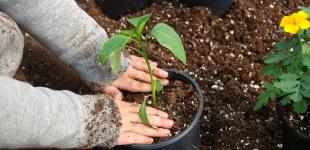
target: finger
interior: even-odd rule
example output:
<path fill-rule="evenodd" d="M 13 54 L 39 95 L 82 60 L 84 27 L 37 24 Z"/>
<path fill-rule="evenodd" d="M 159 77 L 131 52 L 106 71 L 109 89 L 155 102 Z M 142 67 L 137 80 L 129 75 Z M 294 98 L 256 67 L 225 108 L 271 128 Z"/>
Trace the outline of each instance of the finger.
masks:
<path fill-rule="evenodd" d="M 121 145 L 134 144 L 149 144 L 153 143 L 154 140 L 152 138 L 133 132 L 124 132 L 122 133 L 121 133 L 117 140 L 117 145 Z"/>
<path fill-rule="evenodd" d="M 129 126 L 129 131 L 130 131 L 143 135 L 151 137 L 166 137 L 170 135 L 171 134 L 170 130 L 166 129 L 159 128 L 157 129 L 152 128 L 140 123 L 130 123 Z"/>
<path fill-rule="evenodd" d="M 138 70 L 131 67 L 129 67 L 128 70 L 128 77 L 133 79 L 138 80 L 142 82 L 151 83 L 150 75 L 148 73 L 141 71 Z"/>
<path fill-rule="evenodd" d="M 130 67 L 128 71 L 128 76 L 133 79 L 138 80 L 142 82 L 151 83 L 150 74 L 147 73 L 142 71 L 137 70 L 131 67 Z M 165 79 L 161 79 L 162 82 L 165 86 L 169 84 L 169 80 Z M 155 80 L 158 78 L 154 77 L 154 81 Z"/>
<path fill-rule="evenodd" d="M 127 85 L 123 84 L 121 86 L 120 84 L 121 88 L 125 89 L 127 87 L 133 87 L 135 88 L 126 89 L 130 92 L 150 92 L 151 90 L 151 85 L 147 83 L 142 82 L 129 78 L 128 78 L 126 82 Z"/>
<path fill-rule="evenodd" d="M 147 116 L 148 115 L 156 115 L 163 118 L 168 118 L 168 114 L 167 113 L 157 109 L 147 106 L 146 109 Z M 136 103 L 131 103 L 130 105 L 131 109 L 130 107 L 130 112 L 134 113 L 138 113 L 141 105 Z"/>
<path fill-rule="evenodd" d="M 172 128 L 172 127 L 174 123 L 172 120 L 164 118 L 162 118 L 156 115 L 147 115 L 148 117 L 148 119 L 151 125 L 157 127 L 168 128 Z M 128 114 L 131 122 L 135 122 L 142 123 L 141 119 L 140 119 L 138 114 L 136 113 L 130 113 Z"/>
<path fill-rule="evenodd" d="M 139 57 L 132 55 L 131 54 L 131 59 L 132 61 L 136 61 L 140 62 L 145 63 L 146 66 L 146 64 L 145 59 L 143 57 Z M 157 66 L 157 63 L 150 60 L 149 59 L 149 63 L 155 67 Z"/>
<path fill-rule="evenodd" d="M 123 95 L 122 95 L 121 91 L 116 88 L 117 87 L 112 86 L 108 86 L 104 88 L 104 92 L 112 97 L 116 100 L 122 100 Z"/>
<path fill-rule="evenodd" d="M 150 74 L 143 71 L 139 71 L 139 70 L 132 68 L 134 67 L 129 67 L 128 70 L 128 76 L 133 79 L 138 80 L 142 82 L 151 83 Z M 169 84 L 169 80 L 165 79 L 161 79 L 163 85 L 165 86 Z M 158 78 L 154 76 L 154 78 L 153 76 L 154 80 L 158 79 Z"/>
<path fill-rule="evenodd" d="M 148 68 L 146 63 L 144 62 L 146 61 L 141 61 L 144 59 L 141 57 L 131 56 L 132 60 L 131 64 L 135 69 L 140 70 L 146 72 L 148 72 Z M 164 71 L 165 70 L 160 69 L 157 67 L 157 63 L 155 62 L 150 61 L 150 66 L 151 64 L 152 71 L 154 74 L 156 76 L 160 78 L 167 78 L 168 76 L 168 72 Z"/>
<path fill-rule="evenodd" d="M 158 78 L 164 79 L 168 77 L 169 73 L 168 75 L 168 72 L 162 69 L 160 69 L 156 67 L 157 68 L 153 68 L 152 71 L 153 75 L 157 77 Z"/>
<path fill-rule="evenodd" d="M 132 61 L 130 65 L 136 69 L 139 70 L 143 71 L 148 72 L 148 67 L 145 61 Z M 150 62 L 150 67 L 153 68 L 157 68 L 157 63 L 153 62 Z"/>

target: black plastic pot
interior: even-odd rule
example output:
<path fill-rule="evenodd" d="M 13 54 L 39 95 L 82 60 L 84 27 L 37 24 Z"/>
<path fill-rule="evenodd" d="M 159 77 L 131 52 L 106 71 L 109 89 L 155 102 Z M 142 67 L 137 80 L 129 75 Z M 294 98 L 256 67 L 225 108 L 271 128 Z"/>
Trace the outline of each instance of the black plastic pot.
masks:
<path fill-rule="evenodd" d="M 217 16 L 222 17 L 229 9 L 234 3 L 234 0 L 182 0 L 184 3 L 195 6 L 204 6 L 209 7 L 212 11 L 213 14 Z"/>
<path fill-rule="evenodd" d="M 280 119 L 284 126 L 283 137 L 283 148 L 287 150 L 309 150 L 310 148 L 310 137 L 302 133 L 291 124 L 289 120 L 285 117 L 284 112 L 284 110 L 279 106 L 277 106 L 277 112 Z"/>
<path fill-rule="evenodd" d="M 146 150 L 144 149 L 151 150 L 195 150 L 200 149 L 201 145 L 200 140 L 200 118 L 202 114 L 205 99 L 203 97 L 202 91 L 198 84 L 190 77 L 187 75 L 183 73 L 173 70 L 169 69 L 165 69 L 169 74 L 169 80 L 179 80 L 185 83 L 193 84 L 192 85 L 198 94 L 200 101 L 200 106 L 198 111 L 197 112 L 190 125 L 180 133 L 174 137 L 171 138 L 166 141 L 160 143 L 147 145 L 129 145 L 128 144 L 127 149 Z M 191 119 L 193 118 L 188 118 Z"/>
<path fill-rule="evenodd" d="M 152 4 L 153 0 L 96 0 L 97 3 L 100 7 L 103 13 L 111 18 L 116 20 L 120 19 L 120 17 L 127 14 L 136 12 L 145 8 L 146 7 L 150 6 Z"/>

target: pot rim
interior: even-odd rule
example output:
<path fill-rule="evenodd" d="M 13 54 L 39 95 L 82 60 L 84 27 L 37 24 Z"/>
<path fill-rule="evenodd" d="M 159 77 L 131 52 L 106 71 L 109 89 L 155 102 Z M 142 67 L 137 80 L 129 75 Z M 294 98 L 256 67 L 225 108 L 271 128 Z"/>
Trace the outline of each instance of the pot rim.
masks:
<path fill-rule="evenodd" d="M 182 76 L 186 78 L 194 88 L 198 95 L 200 101 L 199 108 L 193 120 L 188 127 L 185 128 L 182 132 L 171 138 L 165 141 L 159 143 L 153 144 L 138 144 L 126 145 L 132 148 L 158 148 L 166 146 L 177 141 L 182 138 L 189 133 L 200 120 L 201 115 L 202 115 L 205 99 L 203 96 L 202 91 L 199 85 L 188 75 L 184 73 L 177 71 L 173 69 L 168 69 L 164 68 L 169 74 L 173 73 L 173 74 Z M 171 78 L 168 77 L 170 81 Z"/>
<path fill-rule="evenodd" d="M 288 119 L 285 119 L 287 118 L 283 116 L 285 116 L 282 108 L 279 103 L 278 105 L 277 103 L 276 108 L 276 110 L 280 118 L 280 119 L 284 124 L 284 125 L 292 130 L 294 134 L 300 138 L 310 141 L 310 136 L 303 134 L 305 133 L 300 132 L 300 130 L 293 126 L 292 125 Z"/>

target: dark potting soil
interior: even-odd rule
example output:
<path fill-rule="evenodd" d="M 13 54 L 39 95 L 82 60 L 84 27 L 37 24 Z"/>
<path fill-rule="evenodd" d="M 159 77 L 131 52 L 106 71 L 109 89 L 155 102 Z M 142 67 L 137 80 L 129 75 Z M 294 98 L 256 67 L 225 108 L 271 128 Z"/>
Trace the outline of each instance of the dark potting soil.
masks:
<path fill-rule="evenodd" d="M 292 128 L 298 131 L 306 136 L 310 136 L 310 113 L 308 110 L 307 112 L 302 114 L 297 114 L 299 113 L 294 112 L 292 105 L 285 106 L 287 107 L 282 108 L 284 115 L 284 117 L 288 122 Z"/>
<path fill-rule="evenodd" d="M 222 19 L 211 15 L 210 9 L 203 7 L 189 7 L 175 0 L 166 1 L 160 0 L 155 0 L 151 6 L 142 11 L 122 17 L 119 21 L 111 20 L 105 15 L 101 13 L 100 9 L 93 0 L 77 0 L 79 6 L 95 19 L 107 32 L 111 36 L 116 30 L 131 27 L 124 19 L 153 12 L 148 28 L 153 27 L 156 22 L 163 22 L 169 24 L 180 34 L 186 50 L 188 63 L 185 67 L 178 61 L 165 49 L 153 41 L 148 52 L 151 59 L 158 62 L 160 67 L 171 68 L 188 73 L 197 81 L 203 90 L 206 98 L 205 107 L 206 112 L 201 119 L 201 133 L 202 149 L 245 149 L 249 150 L 258 149 L 266 149 L 270 150 L 282 148 L 281 131 L 282 127 L 280 122 L 276 116 L 275 107 L 270 105 L 255 113 L 252 109 L 257 97 L 262 90 L 261 82 L 265 79 L 260 74 L 263 64 L 263 58 L 275 42 L 288 35 L 275 32 L 283 15 L 288 15 L 298 10 L 298 6 L 310 6 L 310 0 L 236 0 L 234 5 Z M 45 48 L 41 46 L 31 37 L 25 35 L 24 57 L 16 78 L 37 86 L 45 86 L 54 89 L 62 90 L 66 89 L 78 93 L 86 94 L 91 92 L 73 70 L 59 61 Z"/>
<path fill-rule="evenodd" d="M 191 84 L 186 84 L 180 81 L 176 80 L 177 81 L 171 81 L 168 86 L 164 87 L 164 90 L 157 94 L 157 109 L 164 111 L 168 113 L 170 119 L 174 120 L 175 124 L 171 130 L 171 138 L 172 137 L 178 134 L 183 131 L 187 127 L 188 127 L 193 120 L 199 108 L 199 103 L 200 103 L 198 95 L 194 89 Z M 151 93 L 135 93 L 125 92 L 124 96 L 126 101 L 133 102 L 142 103 L 145 95 L 149 94 Z M 170 137 L 166 138 L 155 138 L 155 144 L 166 140 Z M 151 97 L 148 101 L 148 106 L 153 107 Z"/>

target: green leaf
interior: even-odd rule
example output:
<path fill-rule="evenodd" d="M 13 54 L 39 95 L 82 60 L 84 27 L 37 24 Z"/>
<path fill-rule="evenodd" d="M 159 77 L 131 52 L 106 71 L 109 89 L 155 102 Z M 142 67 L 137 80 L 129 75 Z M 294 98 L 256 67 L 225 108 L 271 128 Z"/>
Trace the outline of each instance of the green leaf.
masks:
<path fill-rule="evenodd" d="M 121 50 L 117 51 L 115 51 L 112 55 L 111 60 L 111 64 L 112 72 L 116 75 L 120 72 L 120 68 L 121 54 Z"/>
<path fill-rule="evenodd" d="M 298 40 L 297 40 L 293 38 L 294 39 L 282 40 L 278 41 L 275 45 L 275 48 L 278 50 L 289 50 L 289 49 L 294 47 L 294 45 L 298 44 Z"/>
<path fill-rule="evenodd" d="M 303 60 L 302 57 L 294 57 L 294 58 L 291 64 L 287 67 L 287 71 L 290 72 L 298 73 L 298 74 L 303 72 L 303 68 L 304 68 L 303 64 Z"/>
<path fill-rule="evenodd" d="M 159 92 L 163 90 L 163 86 L 162 81 L 157 79 L 158 80 L 154 80 L 155 90 L 157 92 Z"/>
<path fill-rule="evenodd" d="M 262 73 L 265 77 L 266 76 L 273 75 L 278 76 L 282 73 L 281 72 L 276 66 L 272 65 L 267 65 L 263 68 Z"/>
<path fill-rule="evenodd" d="M 310 98 L 310 91 L 305 90 L 301 89 L 300 92 L 304 97 Z"/>
<path fill-rule="evenodd" d="M 310 72 L 306 73 L 305 73 L 303 77 L 303 78 L 305 81 L 309 81 L 310 83 Z"/>
<path fill-rule="evenodd" d="M 284 40 L 282 40 L 278 41 L 275 45 L 275 47 L 279 50 L 286 50 L 288 46 L 288 41 Z M 285 30 L 282 29 L 281 31 L 283 32 Z"/>
<path fill-rule="evenodd" d="M 104 43 L 101 49 L 99 57 L 99 61 L 100 63 L 104 63 L 104 62 L 108 57 L 109 56 L 113 53 L 117 51 L 121 51 L 121 50 L 127 43 L 130 39 L 130 37 L 123 35 L 117 34 L 113 36 L 108 40 L 108 41 Z"/>
<path fill-rule="evenodd" d="M 280 79 L 285 80 L 297 80 L 300 76 L 296 74 L 290 73 L 286 73 L 288 74 L 282 74 L 280 77 Z"/>
<path fill-rule="evenodd" d="M 283 29 L 279 29 L 274 32 L 278 33 L 283 33 L 285 31 Z"/>
<path fill-rule="evenodd" d="M 120 34 L 126 35 L 127 36 L 136 37 L 137 36 L 135 32 L 131 30 L 120 30 Z"/>
<path fill-rule="evenodd" d="M 183 64 L 186 64 L 186 54 L 181 39 L 178 34 L 174 31 L 174 29 L 166 24 L 162 23 L 160 23 L 156 25 L 155 26 L 150 32 L 152 36 L 153 35 L 159 43 L 161 45 L 164 47 L 169 49 Z"/>
<path fill-rule="evenodd" d="M 292 58 L 288 58 L 282 62 L 282 66 L 286 66 L 292 64 L 292 62 L 295 60 Z"/>
<path fill-rule="evenodd" d="M 145 96 L 143 102 L 140 107 L 139 112 L 139 116 L 142 122 L 146 125 L 151 127 L 151 125 L 148 119 L 146 112 L 146 103 L 147 99 L 151 96 L 149 95 L 147 96 Z"/>
<path fill-rule="evenodd" d="M 302 100 L 302 97 L 300 93 L 299 92 L 299 91 L 296 92 L 290 95 L 290 97 L 294 102 L 298 102 Z"/>
<path fill-rule="evenodd" d="M 302 55 L 305 56 L 310 55 L 310 45 L 306 44 L 303 44 L 301 48 L 302 48 Z"/>
<path fill-rule="evenodd" d="M 304 56 L 303 59 L 303 65 L 308 66 L 306 67 L 310 67 L 310 55 L 306 56 Z"/>
<path fill-rule="evenodd" d="M 304 80 L 301 84 L 301 86 L 305 89 L 310 91 L 310 80 Z"/>
<path fill-rule="evenodd" d="M 264 81 L 263 84 L 264 88 L 265 88 L 272 91 L 273 90 L 275 90 L 275 88 L 270 82 L 266 81 Z"/>
<path fill-rule="evenodd" d="M 300 100 L 302 101 L 295 102 L 294 105 L 294 111 L 298 113 L 305 113 L 308 107 L 308 103 L 304 100 Z"/>
<path fill-rule="evenodd" d="M 277 98 L 276 92 L 274 91 L 270 91 L 270 99 L 273 100 Z"/>
<path fill-rule="evenodd" d="M 310 8 L 305 7 L 301 7 L 302 10 L 309 15 L 310 15 Z"/>
<path fill-rule="evenodd" d="M 298 87 L 297 87 L 299 84 L 299 82 L 295 80 L 283 80 L 285 81 L 275 82 L 274 81 L 274 86 L 278 88 L 287 93 L 292 93 L 298 90 Z"/>
<path fill-rule="evenodd" d="M 260 94 L 256 103 L 253 109 L 253 111 L 257 111 L 258 110 L 263 106 L 267 104 L 270 97 L 270 93 L 268 91 L 264 91 L 264 92 Z"/>
<path fill-rule="evenodd" d="M 152 14 L 146 14 L 144 15 L 139 17 L 128 19 L 126 20 L 130 23 L 135 26 L 135 31 L 138 36 L 141 37 L 141 34 L 146 23 L 149 19 L 151 15 Z"/>
<path fill-rule="evenodd" d="M 288 56 L 288 52 L 286 51 L 278 51 L 277 53 L 269 54 L 264 61 L 266 64 L 270 64 L 278 62 L 283 60 L 287 58 Z"/>
<path fill-rule="evenodd" d="M 283 106 L 287 104 L 291 101 L 291 98 L 288 96 L 284 97 L 280 102 L 281 105 Z"/>

